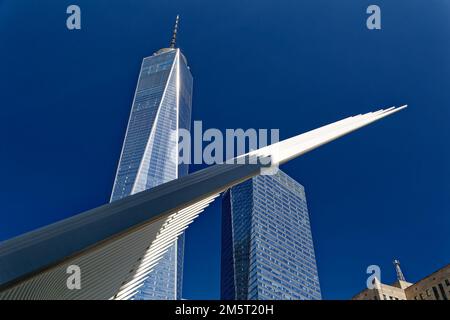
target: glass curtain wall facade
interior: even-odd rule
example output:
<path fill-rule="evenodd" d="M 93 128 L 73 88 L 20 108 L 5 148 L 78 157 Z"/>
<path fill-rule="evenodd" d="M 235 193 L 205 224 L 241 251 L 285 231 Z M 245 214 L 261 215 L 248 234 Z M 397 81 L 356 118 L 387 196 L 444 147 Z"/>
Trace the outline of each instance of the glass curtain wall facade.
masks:
<path fill-rule="evenodd" d="M 142 64 L 120 159 L 111 197 L 112 201 L 146 190 L 187 174 L 189 169 L 187 164 L 178 165 L 178 132 L 180 128 L 190 130 L 192 101 L 192 92 L 193 80 L 185 58 L 178 48 L 169 48 L 160 50 L 152 56 L 144 58 Z M 154 299 L 181 299 L 183 267 L 184 239 L 184 233 L 170 248 L 147 278 L 144 284 L 133 298 L 147 300 Z"/>
<path fill-rule="evenodd" d="M 221 299 L 228 300 L 311 300 L 321 299 L 321 295 L 304 187 L 280 170 L 274 176 L 262 175 L 255 177 L 228 190 L 222 198 L 222 245 L 221 268 Z"/>

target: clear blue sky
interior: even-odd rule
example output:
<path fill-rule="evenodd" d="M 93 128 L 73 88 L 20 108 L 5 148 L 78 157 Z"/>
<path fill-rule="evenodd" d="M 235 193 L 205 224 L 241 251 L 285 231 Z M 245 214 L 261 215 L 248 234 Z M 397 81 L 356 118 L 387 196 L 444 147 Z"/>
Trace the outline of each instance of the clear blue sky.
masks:
<path fill-rule="evenodd" d="M 105 203 L 109 198 L 139 70 L 141 59 L 168 44 L 175 15 L 181 14 L 179 45 L 188 59 L 194 78 L 193 120 L 203 120 L 204 127 L 227 128 L 280 128 L 281 139 L 353 115 L 395 105 L 410 104 L 408 109 L 288 163 L 283 169 L 306 187 L 320 279 L 324 299 L 349 298 L 364 287 L 367 265 L 378 264 L 382 269 L 382 281 L 394 281 L 393 258 L 400 258 L 407 280 L 415 281 L 450 262 L 450 141 L 450 3 L 444 0 L 350 1 L 318 0 L 292 1 L 242 0 L 217 1 L 205 0 L 178 1 L 44 0 L 0 0 L 0 177 L 0 236 L 3 240 Z M 184 298 L 219 298 L 220 256 L 220 201 L 216 203 L 187 230 L 184 283 Z M 79 4 L 82 11 L 82 31 L 68 31 L 65 25 L 66 9 L 69 4 Z M 382 31 L 370 31 L 365 28 L 366 9 L 369 4 L 378 4 L 382 11 Z"/>

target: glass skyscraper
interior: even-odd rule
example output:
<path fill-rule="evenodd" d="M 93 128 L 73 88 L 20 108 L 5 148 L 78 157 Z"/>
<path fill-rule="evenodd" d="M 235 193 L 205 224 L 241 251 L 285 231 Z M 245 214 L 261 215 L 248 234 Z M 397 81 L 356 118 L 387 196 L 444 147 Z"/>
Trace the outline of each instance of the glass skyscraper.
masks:
<path fill-rule="evenodd" d="M 280 170 L 274 175 L 260 175 L 229 189 L 222 197 L 222 245 L 221 268 L 221 298 L 227 300 L 302 300 L 321 299 L 321 295 L 304 187 Z"/>
<path fill-rule="evenodd" d="M 187 164 L 178 165 L 178 132 L 181 128 L 190 130 L 193 80 L 186 59 L 179 49 L 175 48 L 174 38 L 170 48 L 163 48 L 151 56 L 143 59 L 121 155 L 111 197 L 111 202 L 138 192 L 146 190 L 187 174 L 189 169 Z M 155 299 L 181 299 L 184 245 L 184 233 L 169 249 L 145 281 L 133 298 L 146 300 Z"/>

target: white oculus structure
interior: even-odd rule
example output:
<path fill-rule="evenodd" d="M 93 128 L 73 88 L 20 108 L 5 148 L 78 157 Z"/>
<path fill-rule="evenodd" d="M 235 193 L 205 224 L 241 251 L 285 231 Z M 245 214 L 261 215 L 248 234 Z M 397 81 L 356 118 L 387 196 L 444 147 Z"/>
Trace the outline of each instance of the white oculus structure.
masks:
<path fill-rule="evenodd" d="M 128 299 L 134 295 L 169 247 L 207 206 L 225 190 L 250 178 L 261 173 L 261 169 L 266 167 L 259 162 L 250 165 L 248 161 L 244 164 L 218 164 L 142 192 L 74 216 L 6 241 L 0 243 L 0 299 Z M 405 108 L 405 105 L 347 118 L 251 152 L 239 157 L 270 158 L 272 166 L 280 165 L 331 141 Z M 66 283 L 69 276 L 66 269 L 71 265 L 78 265 L 81 271 L 81 289 L 69 290 Z"/>

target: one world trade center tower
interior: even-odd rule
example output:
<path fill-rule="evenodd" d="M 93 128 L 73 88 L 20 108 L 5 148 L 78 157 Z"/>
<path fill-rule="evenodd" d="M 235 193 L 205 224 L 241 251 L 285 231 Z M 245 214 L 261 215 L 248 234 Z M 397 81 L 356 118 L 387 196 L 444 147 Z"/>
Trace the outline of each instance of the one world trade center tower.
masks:
<path fill-rule="evenodd" d="M 188 164 L 178 164 L 178 130 L 183 129 L 190 130 L 191 116 L 193 79 L 184 56 L 176 45 L 176 40 L 179 16 L 176 22 L 170 46 L 159 50 L 152 55 L 143 59 L 117 171 L 111 197 L 111 202 L 148 189 L 188 174 Z M 131 276 L 128 282 L 137 281 L 136 277 L 146 278 L 139 288 L 126 292 L 127 283 L 123 283 L 121 298 L 143 300 L 181 299 L 184 247 L 184 233 L 170 247 L 156 266 L 145 266 L 145 255 L 136 261 L 130 273 L 136 276 Z"/>

